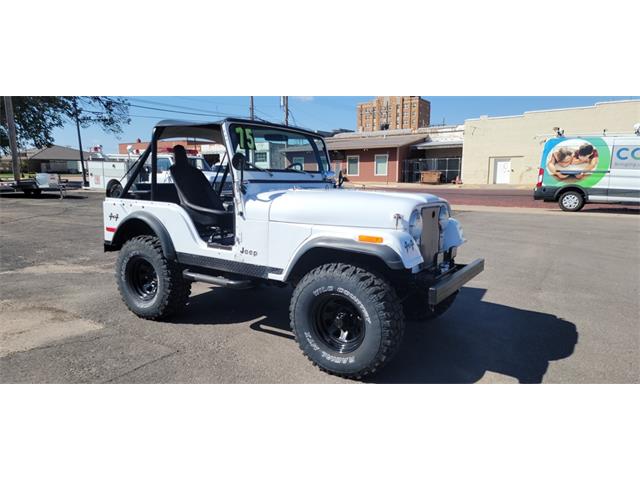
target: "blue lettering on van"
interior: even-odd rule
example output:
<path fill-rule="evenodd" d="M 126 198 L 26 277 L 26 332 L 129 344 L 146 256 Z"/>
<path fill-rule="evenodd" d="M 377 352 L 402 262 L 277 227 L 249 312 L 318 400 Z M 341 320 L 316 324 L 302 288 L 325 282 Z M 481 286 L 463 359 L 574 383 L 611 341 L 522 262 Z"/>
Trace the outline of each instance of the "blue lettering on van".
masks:
<path fill-rule="evenodd" d="M 640 160 L 640 147 L 634 148 L 631 152 L 629 147 L 623 147 L 618 149 L 616 155 L 617 159 L 624 161 L 629 159 L 630 157 L 635 160 Z M 630 150 L 630 155 L 629 153 Z"/>
<path fill-rule="evenodd" d="M 619 160 L 626 160 L 628 159 L 628 155 L 622 156 L 623 152 L 625 153 L 629 151 L 629 148 L 625 147 L 624 147 L 617 150 L 617 155 L 616 155 Z"/>
<path fill-rule="evenodd" d="M 614 147 L 612 164 L 612 168 L 617 169 L 631 169 L 633 170 L 640 169 L 640 146 L 636 145 L 632 144 L 622 145 Z"/>

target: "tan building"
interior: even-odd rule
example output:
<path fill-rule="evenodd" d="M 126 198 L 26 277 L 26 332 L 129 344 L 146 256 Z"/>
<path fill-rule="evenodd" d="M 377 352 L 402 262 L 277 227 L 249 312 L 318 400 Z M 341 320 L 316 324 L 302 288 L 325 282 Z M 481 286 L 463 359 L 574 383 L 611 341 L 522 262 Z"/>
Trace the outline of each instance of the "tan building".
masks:
<path fill-rule="evenodd" d="M 566 136 L 582 135 L 625 134 L 634 134 L 633 126 L 640 121 L 640 99 L 598 103 L 593 106 L 526 112 L 522 115 L 503 117 L 483 117 L 465 121 L 462 160 L 462 181 L 467 184 L 522 184 L 533 185 L 536 181 L 543 146 L 546 140 L 555 135 L 554 128 L 561 128 Z"/>
<path fill-rule="evenodd" d="M 357 132 L 369 132 L 383 130 L 407 129 L 414 130 L 420 128 L 429 126 L 430 120 L 430 102 L 421 98 L 420 96 L 382 96 L 377 98 L 370 102 L 358 104 L 357 109 Z"/>

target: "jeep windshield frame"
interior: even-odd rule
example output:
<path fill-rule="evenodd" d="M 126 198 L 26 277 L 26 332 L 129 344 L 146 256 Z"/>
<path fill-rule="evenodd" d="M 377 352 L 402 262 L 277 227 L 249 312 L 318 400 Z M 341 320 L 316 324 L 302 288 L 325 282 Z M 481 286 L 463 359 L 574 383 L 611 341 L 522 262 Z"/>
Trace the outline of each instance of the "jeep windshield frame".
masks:
<path fill-rule="evenodd" d="M 329 157 L 323 137 L 303 129 L 261 122 L 234 120 L 225 123 L 231 158 L 240 153 L 246 158 L 242 165 L 235 164 L 231 166 L 237 171 L 242 170 L 246 172 L 261 172 L 269 174 L 278 173 L 308 174 L 326 176 L 331 170 Z"/>

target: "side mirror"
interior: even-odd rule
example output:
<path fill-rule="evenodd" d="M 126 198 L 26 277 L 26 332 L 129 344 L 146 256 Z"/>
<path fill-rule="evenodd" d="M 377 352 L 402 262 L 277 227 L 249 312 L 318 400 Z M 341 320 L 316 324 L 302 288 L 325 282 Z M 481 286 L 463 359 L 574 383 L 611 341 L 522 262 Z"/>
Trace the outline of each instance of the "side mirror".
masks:
<path fill-rule="evenodd" d="M 345 178 L 342 170 L 340 170 L 338 176 L 337 188 L 342 188 L 342 186 L 345 180 Z"/>
<path fill-rule="evenodd" d="M 231 161 L 232 165 L 236 170 L 240 170 L 239 187 L 241 193 L 244 194 L 246 193 L 246 187 L 244 184 L 244 171 L 246 163 L 246 158 L 244 154 L 237 152 L 233 156 Z"/>
<path fill-rule="evenodd" d="M 240 152 L 238 152 L 233 155 L 232 159 L 232 163 L 233 167 L 237 170 L 243 170 L 246 162 L 246 158 L 244 154 Z"/>

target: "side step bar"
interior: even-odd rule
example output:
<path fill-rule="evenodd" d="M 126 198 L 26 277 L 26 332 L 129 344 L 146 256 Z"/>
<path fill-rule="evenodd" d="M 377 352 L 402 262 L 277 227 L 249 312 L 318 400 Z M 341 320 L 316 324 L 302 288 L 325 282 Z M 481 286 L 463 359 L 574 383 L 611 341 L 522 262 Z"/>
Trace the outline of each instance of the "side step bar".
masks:
<path fill-rule="evenodd" d="M 188 280 L 206 283 L 229 288 L 240 289 L 252 288 L 253 284 L 252 280 L 233 280 L 222 277 L 212 276 L 194 272 L 192 272 L 187 269 L 183 271 L 183 277 Z"/>

